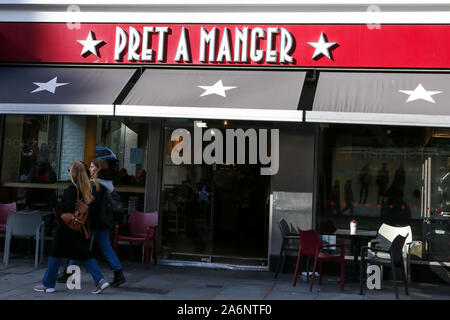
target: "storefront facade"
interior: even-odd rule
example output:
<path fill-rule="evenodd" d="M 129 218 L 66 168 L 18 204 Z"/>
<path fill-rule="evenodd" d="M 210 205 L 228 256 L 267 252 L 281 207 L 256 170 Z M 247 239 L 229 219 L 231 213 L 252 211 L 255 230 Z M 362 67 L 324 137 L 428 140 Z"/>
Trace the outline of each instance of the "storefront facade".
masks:
<path fill-rule="evenodd" d="M 164 261 L 183 264 L 223 265 L 257 269 L 274 270 L 281 241 L 277 223 L 282 217 L 303 229 L 315 228 L 324 234 L 335 228 L 346 228 L 353 217 L 358 220 L 360 228 L 377 230 L 381 223 L 412 225 L 413 240 L 422 242 L 415 257 L 416 263 L 449 265 L 450 259 L 446 175 L 450 114 L 445 106 L 450 58 L 444 53 L 450 26 L 443 21 L 450 7 L 394 1 L 373 6 L 363 1 L 335 4 L 300 1 L 289 1 L 260 4 L 252 1 L 235 3 L 216 1 L 205 4 L 172 1 L 142 5 L 135 3 L 90 5 L 81 1 L 76 5 L 50 4 L 21 5 L 10 1 L 1 12 L 0 78 L 4 88 L 0 103 L 2 118 L 2 202 L 17 201 L 24 206 L 39 206 L 42 198 L 49 206 L 66 182 L 68 164 L 75 159 L 89 162 L 96 157 L 108 159 L 117 171 L 116 185 L 129 210 L 159 211 L 160 221 L 159 252 Z M 238 149 L 225 150 L 226 139 L 215 149 L 213 161 L 196 158 L 195 149 L 204 156 L 212 142 L 240 129 L 248 134 L 243 164 L 236 164 Z M 172 155 L 180 140 L 173 138 L 178 129 L 190 133 L 194 154 L 175 164 Z M 251 159 L 252 140 L 259 155 L 265 142 L 269 141 L 265 156 L 271 155 L 270 162 Z M 413 15 L 407 11 L 418 8 L 422 11 Z"/>

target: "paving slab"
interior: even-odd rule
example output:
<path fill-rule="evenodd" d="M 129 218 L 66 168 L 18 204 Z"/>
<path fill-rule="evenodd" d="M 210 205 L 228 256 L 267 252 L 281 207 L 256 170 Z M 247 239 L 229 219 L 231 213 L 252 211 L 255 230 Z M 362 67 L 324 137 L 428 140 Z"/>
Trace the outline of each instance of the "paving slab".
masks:
<path fill-rule="evenodd" d="M 309 293 L 309 283 L 299 278 L 296 287 L 292 287 L 292 274 L 280 274 L 277 278 L 270 272 L 225 270 L 190 267 L 179 267 L 160 265 L 152 265 L 148 270 L 140 263 L 124 262 L 124 269 L 127 282 L 119 288 L 109 288 L 99 295 L 94 295 L 90 293 L 94 286 L 93 280 L 86 270 L 82 268 L 81 290 L 68 290 L 65 284 L 57 284 L 55 294 L 33 292 L 32 287 L 41 283 L 47 265 L 41 265 L 36 269 L 28 259 L 17 258 L 7 268 L 0 269 L 0 300 L 199 300 L 218 300 L 225 301 L 250 300 L 395 300 L 392 280 L 382 280 L 382 290 L 364 290 L 364 295 L 359 295 L 359 282 L 346 282 L 345 291 L 341 292 L 336 277 L 324 277 L 321 285 L 316 281 L 313 287 L 313 292 Z M 450 286 L 446 284 L 411 283 L 409 297 L 404 294 L 403 284 L 399 281 L 399 288 L 400 300 L 450 300 Z M 113 274 L 107 263 L 101 262 L 99 264 L 107 280 L 112 280 Z"/>

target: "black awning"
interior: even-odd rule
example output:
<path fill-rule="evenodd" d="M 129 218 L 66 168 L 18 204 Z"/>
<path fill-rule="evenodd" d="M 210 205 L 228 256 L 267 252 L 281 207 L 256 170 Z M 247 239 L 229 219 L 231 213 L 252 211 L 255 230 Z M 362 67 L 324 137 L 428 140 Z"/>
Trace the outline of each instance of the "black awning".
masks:
<path fill-rule="evenodd" d="M 306 122 L 376 124 L 429 126 L 450 126 L 450 74 L 386 73 L 335 73 L 324 72 L 320 74 L 312 111 L 306 111 Z"/>
<path fill-rule="evenodd" d="M 224 70 L 178 69 L 148 69 L 141 76 L 121 105 L 116 105 L 116 115 L 164 117 L 175 118 L 192 118 L 250 120 L 291 121 L 302 122 L 302 110 L 297 110 L 305 76 L 305 72 L 289 71 Z"/>
<path fill-rule="evenodd" d="M 113 103 L 132 76 L 135 69 L 80 68 L 72 67 L 0 67 L 0 113 L 19 114 L 60 114 L 83 115 L 114 115 Z"/>

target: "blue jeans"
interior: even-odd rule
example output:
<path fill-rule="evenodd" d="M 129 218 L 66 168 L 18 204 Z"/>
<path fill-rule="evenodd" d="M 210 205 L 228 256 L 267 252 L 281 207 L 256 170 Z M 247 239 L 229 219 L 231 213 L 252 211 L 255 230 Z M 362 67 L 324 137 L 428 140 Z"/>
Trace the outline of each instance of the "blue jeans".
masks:
<path fill-rule="evenodd" d="M 42 283 L 48 288 L 55 288 L 56 282 L 57 277 L 61 259 L 54 257 L 50 256 L 48 262 L 48 267 L 44 275 Z M 96 285 L 104 278 L 98 265 L 94 258 L 90 258 L 82 261 L 87 269 L 91 274 Z"/>
<path fill-rule="evenodd" d="M 103 230 L 91 230 L 91 236 L 94 237 L 94 242 L 99 245 L 101 251 L 103 255 L 107 260 L 110 264 L 113 271 L 122 269 L 122 265 L 111 245 L 110 240 L 110 236 L 109 229 L 105 229 Z M 71 260 L 68 265 L 78 264 L 79 261 Z"/>

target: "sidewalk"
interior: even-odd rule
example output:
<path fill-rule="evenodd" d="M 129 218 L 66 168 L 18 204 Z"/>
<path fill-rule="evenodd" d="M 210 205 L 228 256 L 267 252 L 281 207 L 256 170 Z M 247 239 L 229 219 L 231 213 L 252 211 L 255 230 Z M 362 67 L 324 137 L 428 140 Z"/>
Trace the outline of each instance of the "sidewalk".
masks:
<path fill-rule="evenodd" d="M 0 263 L 0 300 L 26 300 L 124 300 L 228 300 L 395 300 L 395 294 L 391 282 L 386 280 L 382 281 L 382 290 L 365 290 L 365 295 L 359 295 L 359 282 L 346 282 L 344 293 L 339 290 L 338 278 L 324 276 L 322 286 L 315 282 L 312 293 L 309 292 L 309 284 L 299 278 L 296 288 L 291 286 L 292 274 L 280 274 L 278 278 L 274 280 L 274 273 L 270 272 L 223 270 L 205 268 L 152 265 L 147 269 L 140 263 L 124 262 L 125 275 L 128 282 L 119 288 L 107 288 L 101 295 L 94 295 L 90 293 L 94 286 L 91 276 L 82 268 L 82 281 L 80 290 L 68 290 L 65 284 L 57 284 L 55 294 L 33 292 L 32 287 L 40 282 L 47 266 L 43 264 L 37 268 L 33 267 L 31 260 L 27 259 L 12 259 L 7 269 Z M 411 283 L 410 288 L 410 297 L 406 296 L 403 285 L 399 281 L 399 290 L 400 300 L 450 300 L 450 286 L 445 284 Z M 100 262 L 100 266 L 107 280 L 111 280 L 113 274 L 106 263 Z"/>

